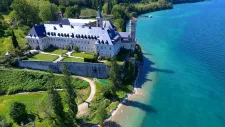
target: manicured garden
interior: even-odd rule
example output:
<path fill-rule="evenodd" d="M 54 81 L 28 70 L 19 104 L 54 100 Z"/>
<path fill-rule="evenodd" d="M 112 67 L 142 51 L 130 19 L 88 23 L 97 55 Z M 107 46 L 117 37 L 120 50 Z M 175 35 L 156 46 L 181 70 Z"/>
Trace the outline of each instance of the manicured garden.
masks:
<path fill-rule="evenodd" d="M 69 57 L 68 58 L 64 58 L 63 61 L 64 62 L 84 62 L 84 59 L 79 58 L 75 58 Z"/>
<path fill-rule="evenodd" d="M 58 57 L 58 56 L 46 54 L 38 54 L 36 55 L 35 55 L 30 58 L 27 59 L 29 60 L 42 61 L 53 61 L 59 58 Z"/>
<path fill-rule="evenodd" d="M 94 59 L 95 58 L 94 54 L 90 53 L 76 52 L 75 52 L 71 54 L 73 55 L 72 56 L 85 58 L 88 59 Z"/>
<path fill-rule="evenodd" d="M 44 52 L 53 54 L 57 54 L 62 55 L 60 54 L 65 54 L 69 51 L 68 50 L 58 49 L 46 49 L 48 50 L 44 50 Z"/>

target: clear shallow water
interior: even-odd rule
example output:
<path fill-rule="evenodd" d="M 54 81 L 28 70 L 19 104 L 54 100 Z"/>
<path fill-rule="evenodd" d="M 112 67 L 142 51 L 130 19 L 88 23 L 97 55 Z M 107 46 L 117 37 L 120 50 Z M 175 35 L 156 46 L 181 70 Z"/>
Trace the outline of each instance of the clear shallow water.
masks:
<path fill-rule="evenodd" d="M 124 123 L 121 123 L 122 126 L 163 127 L 225 127 L 225 0 L 218 0 L 199 3 L 175 5 L 174 9 L 152 13 L 153 17 L 152 19 L 138 17 L 137 32 L 137 36 L 138 42 L 142 47 L 145 53 L 145 65 L 139 83 L 145 84 L 143 86 L 146 96 L 143 98 L 138 98 L 137 101 L 148 106 L 147 110 L 137 111 L 133 113 L 133 117 L 126 119 Z M 149 86 L 150 82 L 148 75 L 153 69 L 151 69 L 148 64 L 150 64 L 149 57 L 153 57 L 158 68 L 153 70 L 157 71 L 157 78 L 156 82 L 153 86 Z"/>

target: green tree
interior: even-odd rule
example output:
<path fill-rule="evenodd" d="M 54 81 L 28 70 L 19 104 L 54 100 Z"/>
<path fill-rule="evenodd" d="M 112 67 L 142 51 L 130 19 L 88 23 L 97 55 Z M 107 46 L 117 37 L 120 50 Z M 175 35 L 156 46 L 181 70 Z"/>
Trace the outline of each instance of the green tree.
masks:
<path fill-rule="evenodd" d="M 9 114 L 10 118 L 18 124 L 20 125 L 21 123 L 22 122 L 26 120 L 27 120 L 27 113 L 25 104 L 18 102 L 13 102 L 10 107 Z"/>
<path fill-rule="evenodd" d="M 112 58 L 111 62 L 111 66 L 109 74 L 110 79 L 112 82 L 113 88 L 116 89 L 121 86 L 122 82 L 122 79 L 119 65 L 117 63 L 115 58 Z"/>
<path fill-rule="evenodd" d="M 109 14 L 108 2 L 104 4 L 102 8 L 103 12 L 103 13 L 108 14 Z"/>
<path fill-rule="evenodd" d="M 9 7 L 13 1 L 14 0 L 0 0 L 0 12 L 7 12 L 9 9 Z"/>
<path fill-rule="evenodd" d="M 75 101 L 76 95 L 73 84 L 72 83 L 72 78 L 70 72 L 68 70 L 67 66 L 64 64 L 63 63 L 62 71 L 64 75 L 62 79 L 62 81 L 65 91 L 66 95 L 65 93 L 65 101 L 68 105 L 68 112 L 71 119 L 73 120 L 74 124 L 76 124 L 75 117 L 76 119 L 76 115 L 78 111 L 78 109 L 77 105 Z"/>
<path fill-rule="evenodd" d="M 114 20 L 114 25 L 117 27 L 118 31 L 122 31 L 120 32 L 125 31 L 126 31 L 126 24 L 124 19 L 120 18 Z"/>
<path fill-rule="evenodd" d="M 75 52 L 79 52 L 79 47 L 77 46 L 75 46 L 74 49 Z"/>
<path fill-rule="evenodd" d="M 17 40 L 13 30 L 12 29 L 11 35 L 12 33 L 12 41 L 14 48 L 18 48 L 19 49 L 20 48 Z"/>
<path fill-rule="evenodd" d="M 7 120 L 2 116 L 0 116 L 0 127 L 12 127 L 12 123 L 7 122 Z"/>
<path fill-rule="evenodd" d="M 64 14 L 65 13 L 66 7 L 62 5 L 59 5 L 58 7 L 59 11 L 63 12 L 61 13 Z"/>
<path fill-rule="evenodd" d="M 58 4 L 60 5 L 67 6 L 69 2 L 69 0 L 58 0 Z"/>
<path fill-rule="evenodd" d="M 67 7 L 64 14 L 64 17 L 69 18 L 73 18 L 74 16 L 72 12 L 72 11 L 71 7 Z"/>
<path fill-rule="evenodd" d="M 72 12 L 77 19 L 80 15 L 81 11 L 78 5 L 74 5 L 73 7 L 72 5 Z"/>
<path fill-rule="evenodd" d="M 66 18 L 73 17 L 71 18 L 75 17 L 78 18 L 80 14 L 80 8 L 76 5 L 75 5 L 71 7 L 67 7 L 64 14 L 64 17 L 68 17 Z"/>
<path fill-rule="evenodd" d="M 127 60 L 125 67 L 125 74 L 124 81 L 127 82 L 126 84 L 128 84 L 130 82 L 132 82 L 135 77 L 134 76 L 135 72 L 134 74 L 135 70 L 135 66 L 132 64 L 134 63 L 132 63 L 128 61 Z"/>
<path fill-rule="evenodd" d="M 57 7 L 55 4 L 52 4 L 48 1 L 40 1 L 39 9 L 40 11 L 39 10 L 39 15 L 43 22 L 48 21 L 55 21 L 57 17 L 58 8 Z"/>
<path fill-rule="evenodd" d="M 37 5 L 31 4 L 33 2 L 29 2 L 26 0 L 14 0 L 14 1 L 11 6 L 12 10 L 13 8 L 14 13 L 14 17 L 20 24 L 25 25 L 34 25 L 35 23 L 39 23 L 39 19 L 38 12 L 39 10 Z"/>
<path fill-rule="evenodd" d="M 103 122 L 107 117 L 107 113 L 105 104 L 101 105 L 99 105 L 99 106 L 95 114 L 96 114 L 95 117 L 97 123 L 99 124 L 103 123 Z"/>
<path fill-rule="evenodd" d="M 48 81 L 46 85 L 48 86 L 47 95 L 48 93 L 48 99 L 51 107 L 56 117 L 58 123 L 59 121 L 59 123 L 63 122 L 63 121 L 65 117 L 64 109 L 63 107 L 62 100 L 60 95 L 57 91 L 56 89 L 55 91 L 55 77 L 51 71 L 50 74 L 48 76 L 49 81 Z"/>

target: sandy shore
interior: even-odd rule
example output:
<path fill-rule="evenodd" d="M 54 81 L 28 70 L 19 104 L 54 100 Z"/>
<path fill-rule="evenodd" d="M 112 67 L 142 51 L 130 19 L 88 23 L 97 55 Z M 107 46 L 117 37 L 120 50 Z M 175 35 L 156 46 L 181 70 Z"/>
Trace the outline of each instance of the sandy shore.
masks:
<path fill-rule="evenodd" d="M 126 98 L 123 99 L 123 100 L 112 113 L 110 117 L 106 120 L 104 121 L 112 121 L 116 122 L 120 124 L 122 121 L 123 123 L 124 118 L 135 114 L 132 114 L 133 107 L 124 105 L 125 104 L 122 104 L 123 101 L 130 100 L 132 101 L 133 99 L 134 101 L 137 100 L 139 98 L 144 98 L 142 97 L 146 96 L 144 90 L 144 88 L 143 87 L 139 88 L 138 89 L 137 85 L 141 85 L 141 86 L 144 84 L 138 84 L 138 81 L 140 77 L 141 72 L 142 74 L 142 69 L 144 69 L 142 66 L 140 69 L 139 67 L 139 72 L 136 80 L 134 84 L 134 93 L 132 93 L 128 94 Z M 155 83 L 156 77 L 156 72 L 152 72 L 150 73 L 149 73 L 148 77 L 153 81 L 149 83 L 147 84 L 151 86 Z M 156 65 L 152 65 L 152 67 L 156 67 Z M 151 61 L 154 61 L 152 60 L 154 59 L 150 58 Z"/>

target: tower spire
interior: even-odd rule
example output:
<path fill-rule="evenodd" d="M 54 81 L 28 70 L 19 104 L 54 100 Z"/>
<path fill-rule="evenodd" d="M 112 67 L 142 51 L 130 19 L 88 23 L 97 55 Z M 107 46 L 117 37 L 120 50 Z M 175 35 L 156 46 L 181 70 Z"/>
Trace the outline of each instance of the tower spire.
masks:
<path fill-rule="evenodd" d="M 96 26 L 99 27 L 103 27 L 103 17 L 100 10 L 100 7 L 98 7 L 98 12 L 96 18 Z"/>

